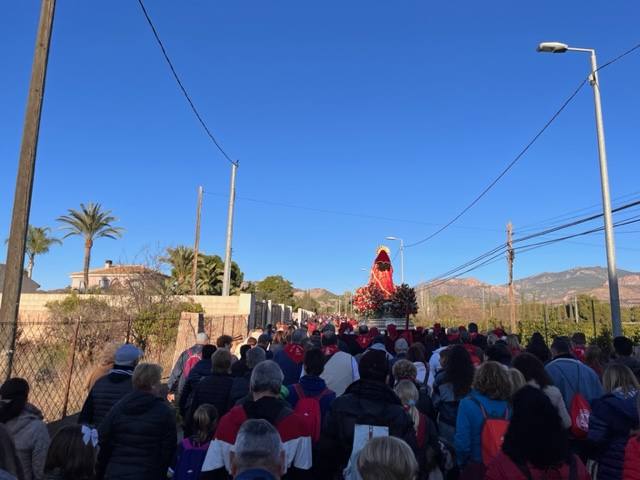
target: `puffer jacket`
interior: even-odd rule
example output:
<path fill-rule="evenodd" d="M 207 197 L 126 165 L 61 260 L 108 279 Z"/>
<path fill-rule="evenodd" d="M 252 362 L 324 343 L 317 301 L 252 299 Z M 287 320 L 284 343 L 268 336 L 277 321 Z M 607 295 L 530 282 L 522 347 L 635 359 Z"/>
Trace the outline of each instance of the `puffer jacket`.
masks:
<path fill-rule="evenodd" d="M 98 427 L 114 405 L 122 398 L 132 391 L 132 381 L 131 383 L 133 367 L 121 367 L 117 366 L 113 371 L 97 380 L 87 396 L 78 419 L 78 423 L 92 425 Z"/>
<path fill-rule="evenodd" d="M 448 381 L 447 376 L 445 371 L 441 371 L 436 375 L 433 387 L 432 401 L 437 417 L 437 421 L 440 437 L 449 445 L 453 444 L 459 404 L 462 398 L 456 396 L 452 384 Z"/>
<path fill-rule="evenodd" d="M 218 412 L 218 418 L 220 418 L 230 410 L 230 393 L 234 378 L 228 374 L 213 374 L 204 378 L 199 382 L 194 391 L 191 407 L 187 416 L 187 423 L 189 424 L 197 407 L 205 403 L 214 405 Z"/>
<path fill-rule="evenodd" d="M 204 378 L 212 375 L 212 363 L 211 359 L 202 359 L 195 365 L 189 373 L 188 377 L 181 392 L 179 400 L 179 409 L 182 416 L 185 417 L 190 409 L 192 400 L 192 395 L 200 381 Z"/>
<path fill-rule="evenodd" d="M 158 480 L 166 477 L 167 471 L 175 455 L 177 434 L 174 410 L 162 399 L 150 393 L 134 390 L 117 403 L 99 427 L 100 450 L 98 455 L 96 479 L 101 480 Z"/>
<path fill-rule="evenodd" d="M 252 370 L 250 370 L 242 377 L 238 377 L 234 378 L 230 393 L 229 404 L 232 407 L 236 405 L 239 401 L 243 399 L 249 394 L 250 380 Z"/>
<path fill-rule="evenodd" d="M 634 436 L 628 440 L 625 450 L 623 477 L 624 480 L 640 480 L 640 437 Z"/>
<path fill-rule="evenodd" d="M 621 480 L 623 471 L 625 451 L 630 432 L 638 427 L 638 416 L 636 400 L 637 392 L 625 395 L 621 392 L 612 392 L 594 401 L 589 421 L 588 439 L 595 447 L 595 458 L 598 463 L 598 480 Z"/>
<path fill-rule="evenodd" d="M 318 448 L 319 460 L 317 464 L 322 470 L 317 478 L 331 478 L 335 474 L 342 471 L 348 463 L 354 440 L 355 424 L 389 426 L 389 434 L 405 441 L 417 452 L 416 435 L 412 420 L 403 408 L 400 401 L 393 391 L 384 383 L 360 379 L 349 386 L 345 393 L 334 401 L 326 417 Z"/>
<path fill-rule="evenodd" d="M 0 468 L 0 480 L 17 480 L 16 477 L 5 470 Z"/>
<path fill-rule="evenodd" d="M 18 457 L 22 465 L 25 480 L 40 480 L 44 478 L 44 467 L 49 446 L 50 438 L 40 410 L 31 404 L 27 404 L 21 413 L 16 417 L 7 421 L 5 426 L 14 441 Z"/>

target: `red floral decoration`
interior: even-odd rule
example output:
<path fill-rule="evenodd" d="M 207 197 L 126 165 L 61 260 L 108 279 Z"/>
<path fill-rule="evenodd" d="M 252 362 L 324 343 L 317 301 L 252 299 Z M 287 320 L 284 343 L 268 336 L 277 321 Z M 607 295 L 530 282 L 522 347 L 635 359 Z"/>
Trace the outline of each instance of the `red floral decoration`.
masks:
<path fill-rule="evenodd" d="M 383 292 L 376 284 L 369 284 L 358 289 L 353 297 L 353 305 L 356 312 L 361 315 L 368 316 L 374 316 L 378 314 L 382 311 L 384 301 L 385 301 Z"/>

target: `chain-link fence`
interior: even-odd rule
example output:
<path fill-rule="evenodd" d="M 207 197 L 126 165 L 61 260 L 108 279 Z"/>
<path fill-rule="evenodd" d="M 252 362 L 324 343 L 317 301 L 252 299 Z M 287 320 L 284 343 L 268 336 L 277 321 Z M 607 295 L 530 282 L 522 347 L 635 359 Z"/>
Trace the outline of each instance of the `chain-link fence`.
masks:
<path fill-rule="evenodd" d="M 29 401 L 41 409 L 47 422 L 55 421 L 80 410 L 88 392 L 88 384 L 94 370 L 97 366 L 102 353 L 112 344 L 119 344 L 127 342 L 136 343 L 132 330 L 132 321 L 126 320 L 95 320 L 65 321 L 19 322 L 16 334 L 15 350 L 11 362 L 2 362 L 0 374 L 2 380 L 9 377 L 20 377 L 26 379 L 30 385 Z M 168 377 L 172 365 L 177 328 L 177 320 L 169 331 L 148 340 L 144 346 L 144 361 L 160 364 L 163 368 L 163 375 Z M 0 331 L 6 331 L 8 324 L 0 324 Z"/>

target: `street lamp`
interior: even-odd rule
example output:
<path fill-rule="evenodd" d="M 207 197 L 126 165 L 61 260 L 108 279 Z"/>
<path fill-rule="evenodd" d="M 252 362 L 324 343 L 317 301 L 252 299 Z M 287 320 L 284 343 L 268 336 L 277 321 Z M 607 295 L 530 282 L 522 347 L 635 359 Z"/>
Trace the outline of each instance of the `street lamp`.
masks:
<path fill-rule="evenodd" d="M 392 236 L 389 236 L 385 237 L 387 240 L 398 241 L 400 242 L 400 247 L 401 267 L 401 284 L 404 284 L 404 246 L 403 239 Z"/>
<path fill-rule="evenodd" d="M 585 52 L 590 54 L 591 66 L 591 72 L 589 80 L 594 92 L 595 113 L 600 169 L 603 211 L 605 231 L 606 251 L 608 267 L 608 276 L 612 321 L 613 337 L 622 335 L 622 329 L 620 313 L 620 305 L 618 283 L 615 256 L 615 249 L 608 175 L 608 171 L 603 123 L 600 92 L 600 88 L 597 70 L 596 54 L 594 49 L 570 47 L 566 44 L 555 42 L 545 42 L 539 44 L 536 51 L 546 53 Z"/>

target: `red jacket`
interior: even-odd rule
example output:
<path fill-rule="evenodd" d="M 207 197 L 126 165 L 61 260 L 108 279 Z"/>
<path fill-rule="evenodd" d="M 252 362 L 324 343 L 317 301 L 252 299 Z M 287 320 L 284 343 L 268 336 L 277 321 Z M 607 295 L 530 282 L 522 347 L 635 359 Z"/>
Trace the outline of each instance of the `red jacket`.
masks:
<path fill-rule="evenodd" d="M 623 480 L 640 480 L 640 439 L 637 435 L 629 439 L 625 451 L 624 461 Z"/>
<path fill-rule="evenodd" d="M 507 455 L 501 452 L 488 466 L 485 476 L 485 480 L 528 480 L 525 475 Z M 569 479 L 570 468 L 568 464 L 564 464 L 559 469 L 547 470 L 545 471 L 537 469 L 530 465 L 529 468 L 532 480 L 565 480 Z M 577 471 L 576 480 L 592 480 L 585 466 L 579 458 L 575 457 Z"/>

